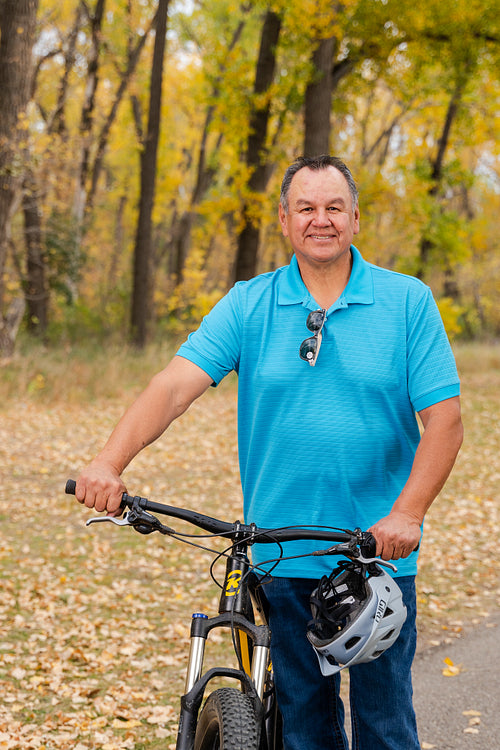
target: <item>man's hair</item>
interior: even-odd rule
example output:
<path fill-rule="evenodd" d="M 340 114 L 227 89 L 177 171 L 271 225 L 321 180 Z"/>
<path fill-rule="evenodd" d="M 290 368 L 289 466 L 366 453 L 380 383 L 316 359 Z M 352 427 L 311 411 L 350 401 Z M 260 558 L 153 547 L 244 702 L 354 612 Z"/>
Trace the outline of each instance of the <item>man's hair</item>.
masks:
<path fill-rule="evenodd" d="M 350 171 L 344 162 L 339 158 L 326 154 L 315 157 L 299 157 L 288 167 L 284 175 L 281 187 L 280 201 L 285 213 L 288 213 L 289 206 L 288 201 L 289 190 L 293 178 L 296 173 L 303 168 L 308 168 L 314 171 L 318 171 L 329 167 L 333 167 L 339 171 L 345 178 L 348 186 L 352 201 L 352 206 L 353 212 L 358 203 L 358 190 Z"/>

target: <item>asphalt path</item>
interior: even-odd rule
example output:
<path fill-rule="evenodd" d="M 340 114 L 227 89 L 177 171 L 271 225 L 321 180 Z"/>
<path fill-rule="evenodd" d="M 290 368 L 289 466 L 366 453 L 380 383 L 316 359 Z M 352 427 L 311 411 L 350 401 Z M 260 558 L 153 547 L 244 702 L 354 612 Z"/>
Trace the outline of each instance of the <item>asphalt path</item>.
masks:
<path fill-rule="evenodd" d="M 421 745 L 424 750 L 500 750 L 500 613 L 496 613 L 459 638 L 449 643 L 425 649 L 416 654 L 413 669 L 414 701 Z M 449 675 L 442 674 L 445 669 Z"/>

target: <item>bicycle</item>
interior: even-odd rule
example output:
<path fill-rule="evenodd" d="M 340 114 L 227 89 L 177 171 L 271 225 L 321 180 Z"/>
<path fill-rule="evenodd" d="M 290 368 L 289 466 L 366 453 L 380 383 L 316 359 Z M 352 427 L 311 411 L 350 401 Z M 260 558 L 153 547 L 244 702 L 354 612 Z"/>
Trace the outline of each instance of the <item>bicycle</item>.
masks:
<path fill-rule="evenodd" d="M 255 543 L 271 543 L 280 545 L 285 542 L 306 539 L 329 543 L 328 548 L 315 551 L 313 555 L 339 555 L 368 564 L 375 563 L 392 566 L 375 557 L 375 540 L 369 532 L 303 526 L 271 529 L 260 528 L 253 524 L 231 523 L 184 508 L 170 506 L 123 493 L 122 498 L 123 518 L 104 516 L 87 519 L 87 525 L 106 521 L 118 526 L 130 526 L 141 534 L 156 532 L 184 541 L 183 536 L 161 522 L 154 513 L 186 521 L 213 536 L 226 539 L 231 543 L 226 550 L 216 553 L 216 560 L 222 556 L 227 558 L 225 575 L 219 602 L 218 614 L 210 617 L 204 613 L 196 612 L 192 614 L 189 655 L 184 693 L 181 698 L 176 750 L 282 750 L 280 715 L 275 693 L 270 655 L 270 629 L 267 622 L 265 598 L 262 594 L 262 585 L 269 573 L 256 573 L 248 557 L 248 548 Z M 238 668 L 215 667 L 203 672 L 206 644 L 210 631 L 221 628 L 230 629 Z M 209 693 L 201 709 L 207 687 L 211 681 L 220 676 L 239 683 L 239 687 L 220 687 Z M 67 494 L 75 494 L 75 481 L 68 480 L 65 490 Z M 256 624 L 257 614 L 263 624 Z M 195 535 L 195 539 L 204 539 L 202 535 Z M 283 553 L 274 562 L 278 565 Z"/>

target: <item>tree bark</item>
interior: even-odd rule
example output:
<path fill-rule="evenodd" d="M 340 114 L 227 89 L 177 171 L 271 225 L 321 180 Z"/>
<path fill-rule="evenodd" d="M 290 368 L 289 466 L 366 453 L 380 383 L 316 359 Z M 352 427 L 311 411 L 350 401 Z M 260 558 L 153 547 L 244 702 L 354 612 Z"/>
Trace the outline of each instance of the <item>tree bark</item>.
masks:
<path fill-rule="evenodd" d="M 281 29 L 281 16 L 269 9 L 265 17 L 262 29 L 259 54 L 257 63 L 254 90 L 256 97 L 250 120 L 250 132 L 247 144 L 246 162 L 251 171 L 248 185 L 251 199 L 243 205 L 243 228 L 239 234 L 234 274 L 234 281 L 249 279 L 256 274 L 261 222 L 257 202 L 252 200 L 252 194 L 260 194 L 265 191 L 270 173 L 266 144 L 270 112 L 270 102 L 267 94 L 274 78 L 276 66 L 276 49 Z"/>
<path fill-rule="evenodd" d="M 152 296 L 153 292 L 152 273 L 153 250 L 152 235 L 152 214 L 155 196 L 157 153 L 160 129 L 163 69 L 169 0 L 159 0 L 155 41 L 151 74 L 148 124 L 144 148 L 141 154 L 141 184 L 139 204 L 139 213 L 134 251 L 133 288 L 131 316 L 131 337 L 134 344 L 139 347 L 145 346 L 148 336 L 152 310 Z"/>
<path fill-rule="evenodd" d="M 333 74 L 333 60 L 337 45 L 335 36 L 321 40 L 313 52 L 312 58 L 313 68 L 313 77 L 306 89 L 305 98 L 304 120 L 305 124 L 304 147 L 304 156 L 313 157 L 330 152 L 331 112 L 334 83 Z"/>
<path fill-rule="evenodd" d="M 19 149 L 19 145 L 25 129 L 22 118 L 29 100 L 32 58 L 32 49 L 38 4 L 38 0 L 3 0 L 0 6 L 0 198 L 0 356 L 11 353 L 19 322 L 14 326 L 10 325 L 11 319 L 3 314 L 4 293 L 3 282 L 10 235 L 10 222 L 22 184 L 24 166 Z"/>
<path fill-rule="evenodd" d="M 40 210 L 39 205 L 37 184 L 31 169 L 28 169 L 25 177 L 23 195 L 23 205 L 25 240 L 27 252 L 25 294 L 28 312 L 28 330 L 32 333 L 43 335 L 47 329 L 48 317 L 48 306 L 49 296 L 46 278 L 46 264 L 44 254 L 44 244 Z"/>

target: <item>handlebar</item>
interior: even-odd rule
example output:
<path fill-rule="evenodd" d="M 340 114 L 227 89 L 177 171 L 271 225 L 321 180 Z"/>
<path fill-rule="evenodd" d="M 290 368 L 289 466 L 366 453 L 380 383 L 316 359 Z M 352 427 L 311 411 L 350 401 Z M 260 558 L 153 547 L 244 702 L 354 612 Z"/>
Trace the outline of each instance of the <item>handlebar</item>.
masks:
<path fill-rule="evenodd" d="M 157 530 L 165 534 L 176 533 L 171 529 L 162 525 L 151 513 L 156 513 L 185 521 L 207 532 L 228 538 L 234 541 L 243 540 L 250 545 L 256 543 L 278 543 L 290 541 L 305 540 L 325 541 L 337 544 L 345 544 L 345 553 L 358 557 L 360 552 L 363 558 L 374 558 L 376 553 L 376 542 L 371 532 L 341 530 L 313 527 L 291 527 L 271 529 L 258 527 L 254 524 L 243 524 L 238 521 L 231 523 L 190 510 L 154 502 L 139 496 L 132 496 L 122 493 L 121 509 L 130 508 L 129 520 L 123 525 L 132 525 L 144 534 Z M 66 494 L 75 495 L 76 481 L 68 479 L 65 489 Z M 327 554 L 328 550 L 318 552 L 315 554 Z M 134 514 L 135 524 L 130 518 L 130 514 Z"/>

